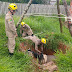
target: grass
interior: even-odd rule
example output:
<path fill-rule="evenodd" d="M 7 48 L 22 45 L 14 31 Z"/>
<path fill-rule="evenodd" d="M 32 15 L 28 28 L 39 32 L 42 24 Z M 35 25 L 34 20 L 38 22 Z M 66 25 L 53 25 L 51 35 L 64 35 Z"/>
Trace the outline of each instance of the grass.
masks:
<path fill-rule="evenodd" d="M 39 37 L 40 39 L 42 38 L 46 38 L 47 40 L 47 42 L 46 47 L 54 50 L 57 50 L 57 47 L 60 41 L 65 44 L 69 46 L 70 46 L 70 48 L 71 50 L 68 50 L 65 55 L 60 52 L 56 53 L 57 58 L 56 62 L 58 66 L 59 70 L 59 72 L 70 72 L 72 71 L 71 67 L 72 69 L 72 60 L 71 62 L 72 58 L 72 48 L 71 49 L 72 45 L 72 39 L 68 30 L 68 29 L 63 26 L 63 32 L 61 35 L 60 31 L 60 27 L 58 19 L 54 18 L 49 18 L 41 17 L 29 16 L 31 17 L 26 17 L 22 20 L 29 25 L 33 31 L 35 35 Z M 27 55 L 29 54 L 25 54 L 23 53 L 18 51 L 19 47 L 19 43 L 21 42 L 25 42 L 24 41 L 20 36 L 20 31 L 19 33 L 20 25 L 17 30 L 17 31 L 19 38 L 16 39 L 16 43 L 15 52 L 13 57 L 10 57 L 8 54 L 7 42 L 7 38 L 5 32 L 5 25 L 4 20 L 5 22 L 4 17 L 4 15 L 1 15 L 0 18 L 0 72 L 34 72 L 34 69 L 31 68 L 35 68 L 30 64 L 32 64 L 30 60 L 31 58 Z M 15 25 L 16 24 L 17 24 L 18 21 L 20 17 L 16 16 L 14 16 Z M 42 34 L 39 34 L 40 33 Z"/>
<path fill-rule="evenodd" d="M 72 49 L 68 50 L 70 51 L 67 51 L 65 55 L 61 52 L 58 54 L 56 54 L 57 58 L 56 60 L 58 68 L 60 72 L 72 72 Z"/>
<path fill-rule="evenodd" d="M 12 56 L 9 56 L 8 52 L 7 43 L 7 38 L 5 32 L 5 27 L 4 23 L 5 19 L 4 21 L 4 16 L 0 16 L 0 72 L 29 72 L 29 71 L 33 72 L 31 64 L 32 64 L 30 60 L 32 58 L 27 55 L 29 54 L 25 54 L 21 52 L 18 52 L 19 46 L 19 42 L 17 38 L 16 40 L 16 45 L 15 49 L 14 56 L 10 57 Z"/>

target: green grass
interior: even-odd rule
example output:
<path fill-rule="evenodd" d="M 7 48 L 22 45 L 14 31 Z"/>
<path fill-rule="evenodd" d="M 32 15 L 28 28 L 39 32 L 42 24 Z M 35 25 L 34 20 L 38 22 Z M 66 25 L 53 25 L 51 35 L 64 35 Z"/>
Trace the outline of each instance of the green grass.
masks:
<path fill-rule="evenodd" d="M 47 42 L 45 46 L 46 47 L 49 49 L 57 50 L 57 49 L 59 42 L 61 42 L 69 46 L 70 46 L 70 48 L 71 50 L 69 50 L 67 51 L 65 55 L 60 52 L 58 53 L 60 54 L 56 53 L 57 58 L 56 62 L 58 66 L 59 70 L 59 72 L 71 72 L 72 70 L 72 52 L 71 46 L 72 48 L 72 39 L 70 35 L 69 30 L 63 26 L 63 32 L 61 35 L 60 30 L 60 25 L 58 19 L 54 18 L 49 18 L 41 17 L 29 16 L 31 17 L 26 17 L 22 20 L 29 25 L 33 31 L 35 35 L 39 37 L 40 39 L 42 38 L 46 38 L 47 40 Z M 0 72 L 34 72 L 33 69 L 35 67 L 32 67 L 30 59 L 32 59 L 27 55 L 29 54 L 25 54 L 23 53 L 18 51 L 19 47 L 19 43 L 22 42 L 26 41 L 27 40 L 23 40 L 20 36 L 20 30 L 19 32 L 20 26 L 18 28 L 17 32 L 19 37 L 16 39 L 16 43 L 15 52 L 13 57 L 10 57 L 8 54 L 7 42 L 7 38 L 5 32 L 5 22 L 4 15 L 1 15 L 0 18 Z M 16 25 L 20 17 L 16 16 L 18 17 L 14 16 L 14 20 Z M 30 41 L 29 43 L 31 43 Z M 42 34 L 39 34 L 40 33 Z"/>
<path fill-rule="evenodd" d="M 33 72 L 32 67 L 32 65 L 30 64 L 32 64 L 30 60 L 32 58 L 27 55 L 29 54 L 25 54 L 21 52 L 18 52 L 19 46 L 19 42 L 17 38 L 16 40 L 16 45 L 15 49 L 14 56 L 10 57 L 12 56 L 9 56 L 8 52 L 9 54 L 8 50 L 7 45 L 7 38 L 5 32 L 5 25 L 4 21 L 5 23 L 4 16 L 0 16 L 0 72 L 29 72 L 29 71 Z"/>
<path fill-rule="evenodd" d="M 70 49 L 70 50 L 66 52 L 66 54 L 61 53 L 63 52 L 59 52 L 59 54 L 56 54 L 57 58 L 56 61 L 58 68 L 60 72 L 72 72 L 72 49 Z"/>

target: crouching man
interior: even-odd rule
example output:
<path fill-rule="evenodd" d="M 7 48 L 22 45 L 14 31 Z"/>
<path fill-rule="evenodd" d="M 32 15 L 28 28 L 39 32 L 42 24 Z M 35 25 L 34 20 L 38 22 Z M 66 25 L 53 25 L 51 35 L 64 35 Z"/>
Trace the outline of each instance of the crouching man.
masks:
<path fill-rule="evenodd" d="M 34 57 L 35 55 L 37 59 L 38 56 L 39 60 L 42 60 L 43 56 L 43 44 L 46 44 L 46 39 L 44 38 L 40 39 L 34 35 L 32 36 L 24 37 L 24 39 L 28 39 L 33 41 L 35 43 L 35 47 L 36 53 L 34 53 Z M 41 51 L 38 50 L 38 47 L 42 48 L 41 49 Z"/>
<path fill-rule="evenodd" d="M 33 36 L 33 33 L 30 27 L 29 28 L 29 24 L 28 26 L 25 22 L 21 22 L 20 35 L 21 33 L 22 37 L 29 36 Z"/>

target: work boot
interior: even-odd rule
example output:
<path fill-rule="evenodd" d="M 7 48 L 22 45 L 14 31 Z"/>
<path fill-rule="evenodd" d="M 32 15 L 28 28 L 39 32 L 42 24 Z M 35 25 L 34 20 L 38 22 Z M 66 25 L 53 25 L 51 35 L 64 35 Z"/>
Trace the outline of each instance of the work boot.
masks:
<path fill-rule="evenodd" d="M 29 48 L 28 51 L 31 51 Z"/>
<path fill-rule="evenodd" d="M 10 56 L 15 55 L 13 53 L 9 53 Z"/>
<path fill-rule="evenodd" d="M 42 53 L 38 55 L 39 60 L 42 60 L 43 58 L 43 53 Z"/>

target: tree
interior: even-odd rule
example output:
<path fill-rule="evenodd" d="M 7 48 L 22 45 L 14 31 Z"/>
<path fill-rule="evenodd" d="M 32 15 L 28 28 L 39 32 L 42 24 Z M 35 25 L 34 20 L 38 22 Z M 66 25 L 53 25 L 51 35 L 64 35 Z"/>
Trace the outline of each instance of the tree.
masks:
<path fill-rule="evenodd" d="M 59 2 L 59 0 L 57 0 L 57 4 L 58 16 L 61 17 L 60 14 Z M 60 25 L 60 30 L 62 34 L 62 22 L 60 17 L 59 19 Z"/>
<path fill-rule="evenodd" d="M 50 1 L 52 0 L 42 0 L 42 4 L 49 4 L 50 6 Z"/>
<path fill-rule="evenodd" d="M 30 0 L 27 5 L 27 6 L 22 14 L 22 15 L 18 22 L 16 26 L 17 29 L 18 27 L 22 21 L 29 8 L 32 2 L 32 0 Z"/>
<path fill-rule="evenodd" d="M 13 3 L 11 2 L 18 3 L 28 3 L 30 1 L 28 0 L 0 0 L 1 1 L 6 2 L 8 2 Z M 32 4 L 43 4 L 44 3 L 43 0 L 33 0 Z"/>
<path fill-rule="evenodd" d="M 52 0 L 49 0 L 49 5 L 50 3 L 50 1 Z"/>
<path fill-rule="evenodd" d="M 43 0 L 33 0 L 33 2 L 31 3 L 36 4 L 43 4 L 44 3 Z"/>
<path fill-rule="evenodd" d="M 70 0 L 66 0 L 67 4 L 70 5 Z M 63 4 L 62 0 L 60 0 L 60 5 L 64 5 Z"/>
<path fill-rule="evenodd" d="M 66 0 L 62 0 L 64 5 L 67 17 L 71 16 L 70 15 L 69 11 L 68 10 L 67 4 Z M 71 29 L 72 25 L 70 24 L 68 19 L 70 18 L 67 18 L 68 22 L 68 25 L 69 31 L 72 37 L 72 30 Z"/>

